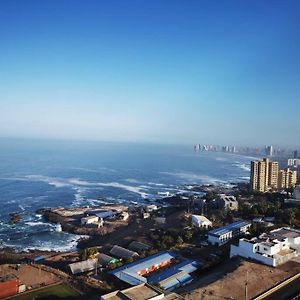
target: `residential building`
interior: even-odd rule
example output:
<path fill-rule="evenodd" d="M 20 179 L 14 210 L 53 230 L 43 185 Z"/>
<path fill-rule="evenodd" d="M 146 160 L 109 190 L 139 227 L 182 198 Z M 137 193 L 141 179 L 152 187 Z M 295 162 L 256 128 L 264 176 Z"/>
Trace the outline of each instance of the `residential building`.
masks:
<path fill-rule="evenodd" d="M 231 240 L 233 238 L 242 234 L 244 234 L 248 231 L 251 226 L 251 223 L 246 221 L 241 220 L 216 229 L 214 229 L 208 232 L 208 242 L 214 245 L 218 245 L 219 246 L 224 244 Z"/>
<path fill-rule="evenodd" d="M 175 264 L 177 256 L 171 252 L 166 251 L 139 260 L 121 267 L 109 273 L 124 281 L 131 285 L 136 285 L 148 283 L 154 284 L 158 284 L 165 290 L 171 290 L 178 286 L 182 286 L 192 281 L 191 273 L 195 271 L 200 266 L 196 261 L 188 260 L 184 260 L 177 264 Z M 158 273 L 155 271 L 168 266 L 170 267 Z"/>
<path fill-rule="evenodd" d="M 288 168 L 284 170 L 279 170 L 279 166 L 278 162 L 274 162 L 270 161 L 266 158 L 262 160 L 258 161 L 252 161 L 251 163 L 250 186 L 253 191 L 266 192 L 270 189 L 276 190 L 279 189 L 279 190 L 294 187 L 297 181 L 297 171 L 292 170 Z"/>
<path fill-rule="evenodd" d="M 139 255 L 138 253 L 127 249 L 119 246 L 117 245 L 115 245 L 110 251 L 111 254 L 117 257 L 125 259 L 136 257 L 140 256 Z"/>
<path fill-rule="evenodd" d="M 292 188 L 296 186 L 297 180 L 297 171 L 287 168 L 283 170 L 281 170 L 279 171 L 278 182 L 278 187 L 279 189 L 283 189 Z"/>
<path fill-rule="evenodd" d="M 271 161 L 269 162 L 268 171 L 268 187 L 272 189 L 277 189 L 278 187 L 278 178 L 279 168 L 279 164 L 280 163 Z"/>
<path fill-rule="evenodd" d="M 238 210 L 238 201 L 237 201 L 235 196 L 223 194 L 219 194 L 216 200 L 216 203 L 218 207 L 223 208 L 226 210 Z"/>
<path fill-rule="evenodd" d="M 266 192 L 268 187 L 268 170 L 269 160 L 266 158 L 262 159 L 264 160 L 258 161 L 252 161 L 251 164 L 250 185 L 253 191 Z"/>
<path fill-rule="evenodd" d="M 275 267 L 286 262 L 291 259 L 299 255 L 300 251 L 300 230 L 289 228 L 279 228 L 281 229 L 271 230 L 268 234 L 264 233 L 257 238 L 247 239 L 243 238 L 239 240 L 239 246 L 231 245 L 230 253 L 230 257 L 239 256 L 256 260 L 268 265 Z"/>
<path fill-rule="evenodd" d="M 179 295 L 174 293 L 165 295 L 167 293 L 157 288 L 146 283 L 144 283 L 139 285 L 128 288 L 124 290 L 118 290 L 114 292 L 104 295 L 101 296 L 100 300 L 161 300 L 159 299 L 168 300 L 174 300 L 179 299 L 177 300 L 184 299 L 184 298 Z"/>
<path fill-rule="evenodd" d="M 209 219 L 202 215 L 192 215 L 192 225 L 199 228 L 208 228 L 212 227 L 212 223 Z"/>

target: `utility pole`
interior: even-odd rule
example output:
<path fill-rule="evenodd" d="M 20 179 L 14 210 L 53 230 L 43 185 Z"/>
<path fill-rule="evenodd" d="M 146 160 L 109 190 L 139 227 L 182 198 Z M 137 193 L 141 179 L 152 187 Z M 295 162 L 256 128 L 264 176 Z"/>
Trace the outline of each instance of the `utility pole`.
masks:
<path fill-rule="evenodd" d="M 248 269 L 246 273 L 245 289 L 245 300 L 248 300 Z"/>

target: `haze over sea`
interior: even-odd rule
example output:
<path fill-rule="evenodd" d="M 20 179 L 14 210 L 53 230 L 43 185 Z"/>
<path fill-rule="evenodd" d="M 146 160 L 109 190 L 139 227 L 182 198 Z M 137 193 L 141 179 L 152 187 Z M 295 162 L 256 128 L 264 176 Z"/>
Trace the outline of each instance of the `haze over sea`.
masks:
<path fill-rule="evenodd" d="M 56 231 L 54 224 L 45 223 L 41 216 L 34 214 L 37 209 L 47 207 L 71 207 L 87 205 L 99 205 L 106 202 L 113 203 L 123 203 L 153 201 L 158 197 L 158 193 L 165 192 L 175 193 L 184 190 L 186 185 L 194 183 L 198 184 L 225 183 L 249 180 L 249 168 L 251 157 L 232 154 L 201 152 L 193 152 L 193 145 L 178 146 L 170 145 L 136 144 L 95 142 L 23 140 L 0 139 L 0 246 L 12 246 L 20 250 L 36 249 L 47 250 L 51 249 L 60 251 L 70 249 L 75 246 L 79 236 Z M 21 213 L 22 221 L 15 225 L 9 224 L 9 216 L 11 212 Z"/>

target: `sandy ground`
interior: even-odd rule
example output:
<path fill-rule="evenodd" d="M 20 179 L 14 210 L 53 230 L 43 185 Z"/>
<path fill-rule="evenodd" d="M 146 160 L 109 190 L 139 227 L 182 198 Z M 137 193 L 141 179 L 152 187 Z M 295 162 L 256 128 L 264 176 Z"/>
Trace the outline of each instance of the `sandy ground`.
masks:
<path fill-rule="evenodd" d="M 57 282 L 61 281 L 60 280 L 55 274 L 41 270 L 37 264 L 37 267 L 36 267 L 29 265 L 21 265 L 21 266 L 17 271 L 16 266 L 17 265 L 12 265 L 7 264 L 3 265 L 0 265 L 0 276 L 4 275 L 11 274 L 15 275 L 20 281 L 28 287 L 35 288 L 37 288 L 44 285 L 48 285 Z"/>
<path fill-rule="evenodd" d="M 234 259 L 223 265 L 219 269 L 200 278 L 193 283 L 177 291 L 184 295 L 187 300 L 228 299 L 245 299 L 245 284 L 247 279 L 247 289 L 248 299 L 250 299 L 289 277 L 299 272 L 300 272 L 300 263 L 295 261 L 291 261 L 279 267 L 274 268 L 253 262 L 238 259 Z"/>

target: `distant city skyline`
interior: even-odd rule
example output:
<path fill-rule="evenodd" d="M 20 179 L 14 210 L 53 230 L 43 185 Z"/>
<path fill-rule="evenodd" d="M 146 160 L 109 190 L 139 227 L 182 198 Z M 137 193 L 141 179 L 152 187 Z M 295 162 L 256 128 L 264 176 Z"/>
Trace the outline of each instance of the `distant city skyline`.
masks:
<path fill-rule="evenodd" d="M 300 2 L 271 0 L 246 2 L 242 1 L 115 1 L 10 1 L 6 0 L 0 2 L 0 137 L 62 139 L 189 144 L 265 145 L 299 147 L 300 75 Z"/>

